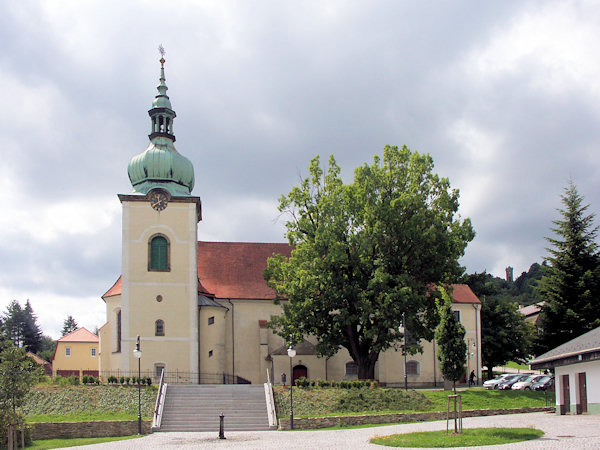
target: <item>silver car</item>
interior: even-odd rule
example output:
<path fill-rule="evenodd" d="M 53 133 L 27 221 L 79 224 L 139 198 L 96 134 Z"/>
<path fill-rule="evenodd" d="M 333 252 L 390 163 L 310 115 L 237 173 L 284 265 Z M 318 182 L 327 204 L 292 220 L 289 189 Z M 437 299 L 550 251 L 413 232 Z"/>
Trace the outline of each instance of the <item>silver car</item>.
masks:
<path fill-rule="evenodd" d="M 499 383 L 504 381 L 506 377 L 507 377 L 514 374 L 501 374 L 492 379 L 487 381 L 483 383 L 483 387 L 487 389 L 497 389 L 497 387 Z"/>
<path fill-rule="evenodd" d="M 525 379 L 525 380 L 514 383 L 511 387 L 511 389 L 516 390 L 531 390 L 531 385 L 544 377 L 544 375 L 532 375 Z"/>

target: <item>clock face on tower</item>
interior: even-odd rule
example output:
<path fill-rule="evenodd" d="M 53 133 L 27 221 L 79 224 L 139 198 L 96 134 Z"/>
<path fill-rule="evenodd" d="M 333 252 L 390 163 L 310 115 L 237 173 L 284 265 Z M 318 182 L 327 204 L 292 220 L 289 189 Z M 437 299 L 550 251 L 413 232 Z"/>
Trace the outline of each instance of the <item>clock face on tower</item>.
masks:
<path fill-rule="evenodd" d="M 162 211 L 167 207 L 168 203 L 168 196 L 162 191 L 153 191 L 149 193 L 149 199 L 151 207 L 157 211 Z"/>

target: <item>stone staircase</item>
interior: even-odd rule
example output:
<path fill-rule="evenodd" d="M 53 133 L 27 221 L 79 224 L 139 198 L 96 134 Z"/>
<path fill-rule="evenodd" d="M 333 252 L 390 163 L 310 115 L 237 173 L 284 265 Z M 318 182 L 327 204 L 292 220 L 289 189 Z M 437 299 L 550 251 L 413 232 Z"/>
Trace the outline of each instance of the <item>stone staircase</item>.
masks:
<path fill-rule="evenodd" d="M 255 385 L 180 385 L 168 384 L 160 429 L 153 431 L 184 431 L 191 432 L 208 431 L 219 432 L 219 414 L 224 413 L 224 431 L 270 430 L 269 426 L 264 388 L 263 384 Z"/>

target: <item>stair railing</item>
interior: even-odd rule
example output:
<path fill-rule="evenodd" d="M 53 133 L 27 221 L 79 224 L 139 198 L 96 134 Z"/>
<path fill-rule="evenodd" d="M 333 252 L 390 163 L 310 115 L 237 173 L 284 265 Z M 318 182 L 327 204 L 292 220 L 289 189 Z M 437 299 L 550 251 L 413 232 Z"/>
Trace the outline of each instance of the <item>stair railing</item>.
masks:
<path fill-rule="evenodd" d="M 264 383 L 265 395 L 267 406 L 268 419 L 270 427 L 277 426 L 277 417 L 276 413 L 272 386 L 269 374 L 269 371 L 267 367 L 266 371 L 267 377 L 267 381 L 268 382 Z"/>
<path fill-rule="evenodd" d="M 160 428 L 163 412 L 164 404 L 165 396 L 166 398 L 167 383 L 164 383 L 165 369 L 161 369 L 161 374 L 157 397 L 155 405 L 153 419 L 152 428 Z"/>

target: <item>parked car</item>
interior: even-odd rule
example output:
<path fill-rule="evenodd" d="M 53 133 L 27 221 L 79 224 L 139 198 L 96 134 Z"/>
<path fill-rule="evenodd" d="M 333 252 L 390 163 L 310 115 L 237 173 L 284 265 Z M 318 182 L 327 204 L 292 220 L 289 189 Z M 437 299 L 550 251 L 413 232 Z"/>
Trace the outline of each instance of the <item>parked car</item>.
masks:
<path fill-rule="evenodd" d="M 516 382 L 522 381 L 529 377 L 529 374 L 515 374 L 509 377 L 508 377 L 498 385 L 498 389 L 503 390 L 510 390 L 513 384 L 518 383 Z"/>
<path fill-rule="evenodd" d="M 486 389 L 496 389 L 498 384 L 499 383 L 505 380 L 508 376 L 513 374 L 503 374 L 499 375 L 494 378 L 484 382 L 483 385 Z"/>
<path fill-rule="evenodd" d="M 544 375 L 530 375 L 529 377 L 524 380 L 520 381 L 517 382 L 512 385 L 511 389 L 516 390 L 531 390 L 531 385 L 537 381 L 544 377 Z"/>
<path fill-rule="evenodd" d="M 531 389 L 534 390 L 552 390 L 554 386 L 554 378 L 549 375 L 545 375 L 547 376 L 543 376 L 540 380 L 531 385 Z"/>

